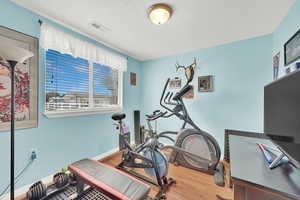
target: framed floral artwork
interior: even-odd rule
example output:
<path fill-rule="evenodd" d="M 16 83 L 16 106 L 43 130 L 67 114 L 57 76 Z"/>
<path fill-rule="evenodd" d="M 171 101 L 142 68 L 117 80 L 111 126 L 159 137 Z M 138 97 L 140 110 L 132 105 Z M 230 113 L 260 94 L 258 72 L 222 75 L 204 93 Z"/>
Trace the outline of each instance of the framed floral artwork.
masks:
<path fill-rule="evenodd" d="M 17 129 L 32 128 L 37 127 L 38 113 L 38 39 L 34 37 L 27 35 L 5 27 L 0 26 L 0 46 L 2 41 L 8 42 L 14 45 L 24 48 L 28 49 L 34 53 L 34 57 L 22 63 L 17 64 L 15 71 L 15 107 L 16 127 Z M 10 129 L 10 104 L 11 99 L 10 88 L 10 77 L 11 77 L 9 64 L 0 56 L 0 131 L 5 131 Z"/>

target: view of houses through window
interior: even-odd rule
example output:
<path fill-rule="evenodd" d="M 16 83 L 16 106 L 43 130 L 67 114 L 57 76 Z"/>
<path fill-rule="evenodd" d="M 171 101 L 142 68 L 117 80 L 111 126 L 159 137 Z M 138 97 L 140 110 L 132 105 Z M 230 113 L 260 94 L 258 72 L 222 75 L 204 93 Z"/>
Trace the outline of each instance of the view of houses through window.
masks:
<path fill-rule="evenodd" d="M 59 51 L 49 50 L 46 53 L 46 111 L 61 111 L 76 110 L 92 108 L 105 108 L 118 105 L 118 71 L 113 69 L 108 66 L 104 66 L 99 64 L 90 62 L 87 60 L 79 58 L 74 58 L 73 56 L 66 54 L 61 54 Z"/>

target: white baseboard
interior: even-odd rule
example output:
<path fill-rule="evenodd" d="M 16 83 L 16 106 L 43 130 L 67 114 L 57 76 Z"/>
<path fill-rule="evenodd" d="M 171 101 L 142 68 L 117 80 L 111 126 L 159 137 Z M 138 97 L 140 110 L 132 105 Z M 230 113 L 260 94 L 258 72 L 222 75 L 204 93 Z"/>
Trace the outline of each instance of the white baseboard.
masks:
<path fill-rule="evenodd" d="M 30 187 L 33 183 L 23 186 L 15 191 L 15 197 L 22 196 L 20 195 L 26 194 Z M 98 160 L 102 159 L 120 150 L 118 149 L 120 148 L 116 148 L 101 154 L 90 159 Z M 53 175 L 52 175 L 45 177 L 40 180 L 45 184 L 50 183 L 53 179 Z M 1 200 L 10 200 L 10 193 L 7 193 L 6 195 L 1 198 L 0 199 Z"/>
<path fill-rule="evenodd" d="M 113 149 L 107 152 L 101 154 L 97 156 L 92 158 L 92 159 L 97 160 L 103 159 L 104 158 L 110 155 L 119 151 L 119 148 L 114 148 L 116 149 Z"/>

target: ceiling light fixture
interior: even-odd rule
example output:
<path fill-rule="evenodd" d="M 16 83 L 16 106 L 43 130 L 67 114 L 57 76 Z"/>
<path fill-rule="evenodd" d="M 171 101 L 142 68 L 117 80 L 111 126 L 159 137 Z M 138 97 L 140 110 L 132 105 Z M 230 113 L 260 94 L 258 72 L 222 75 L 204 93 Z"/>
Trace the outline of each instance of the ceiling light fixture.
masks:
<path fill-rule="evenodd" d="M 163 24 L 168 21 L 171 17 L 173 9 L 172 11 L 172 9 L 169 5 L 161 3 L 157 4 L 155 4 L 150 7 L 148 17 L 149 15 L 150 20 L 155 24 L 159 25 Z"/>

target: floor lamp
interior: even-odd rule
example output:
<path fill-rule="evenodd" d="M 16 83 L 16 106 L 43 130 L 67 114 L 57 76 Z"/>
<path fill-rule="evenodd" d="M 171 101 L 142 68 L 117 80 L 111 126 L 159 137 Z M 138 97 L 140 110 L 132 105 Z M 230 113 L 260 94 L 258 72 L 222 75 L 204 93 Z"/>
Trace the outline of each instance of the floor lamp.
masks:
<path fill-rule="evenodd" d="M 10 174 L 10 200 L 14 200 L 14 182 L 15 174 L 14 176 L 15 164 L 15 151 L 14 153 L 15 147 L 15 95 L 15 91 L 14 93 L 15 85 L 15 67 L 18 63 L 22 63 L 34 55 L 33 53 L 25 49 L 3 42 L 1 42 L 0 47 L 0 56 L 6 60 L 9 64 L 11 69 L 11 128 L 11 132 L 10 136 L 11 140 L 10 143 L 11 149 L 11 153 Z"/>

